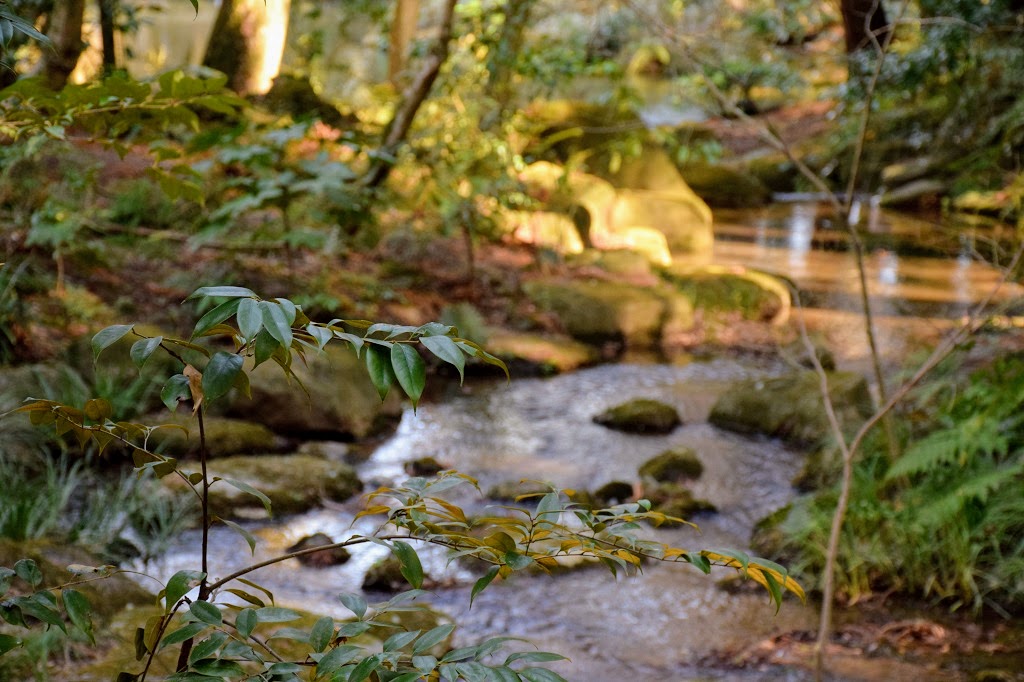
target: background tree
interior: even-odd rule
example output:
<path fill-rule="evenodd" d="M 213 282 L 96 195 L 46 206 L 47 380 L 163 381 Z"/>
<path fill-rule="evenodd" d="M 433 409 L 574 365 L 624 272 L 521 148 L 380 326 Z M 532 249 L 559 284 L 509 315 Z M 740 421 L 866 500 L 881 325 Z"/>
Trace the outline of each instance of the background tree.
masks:
<path fill-rule="evenodd" d="M 414 39 L 418 23 L 420 4 L 419 0 L 397 0 L 390 28 L 388 56 L 388 80 L 397 90 L 401 85 L 401 75 L 405 71 L 411 46 Z"/>
<path fill-rule="evenodd" d="M 290 0 L 224 0 L 221 5 L 214 26 L 211 40 L 204 59 L 204 65 L 225 73 L 229 79 L 229 86 L 241 95 L 262 94 L 268 91 L 280 68 L 288 27 Z"/>

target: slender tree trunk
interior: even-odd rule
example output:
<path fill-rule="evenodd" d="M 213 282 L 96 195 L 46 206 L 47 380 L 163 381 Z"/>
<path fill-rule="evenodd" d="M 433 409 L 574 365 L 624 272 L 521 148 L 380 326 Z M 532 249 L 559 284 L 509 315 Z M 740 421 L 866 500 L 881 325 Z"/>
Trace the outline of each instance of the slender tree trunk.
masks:
<path fill-rule="evenodd" d="M 885 44 L 887 40 L 886 34 L 891 30 L 881 0 L 841 0 L 840 4 L 845 34 L 845 47 L 848 54 L 877 45 Z"/>
<path fill-rule="evenodd" d="M 115 49 L 115 17 L 118 0 L 100 0 L 99 4 L 102 47 L 102 58 L 103 74 L 108 75 L 117 69 L 117 61 Z"/>
<path fill-rule="evenodd" d="M 390 29 L 388 59 L 388 80 L 396 89 L 401 87 L 401 74 L 405 71 L 410 50 L 417 29 L 420 6 L 420 0 L 397 0 L 394 15 Z"/>
<path fill-rule="evenodd" d="M 82 35 L 85 5 L 85 0 L 67 0 L 55 3 L 50 19 L 50 27 L 49 36 L 53 42 L 53 50 L 43 50 L 42 64 L 40 72 L 49 86 L 56 90 L 63 88 L 76 66 L 85 46 Z"/>
<path fill-rule="evenodd" d="M 287 34 L 290 0 L 223 0 L 214 25 L 211 39 L 204 60 L 204 65 L 225 73 L 230 87 L 241 95 L 263 94 L 269 90 L 273 79 L 279 71 Z"/>
<path fill-rule="evenodd" d="M 405 141 L 416 114 L 428 95 L 443 65 L 448 57 L 453 28 L 454 10 L 457 0 L 445 0 L 440 31 L 430 53 L 426 58 L 421 71 L 403 93 L 402 100 L 394 116 L 385 129 L 381 146 L 375 160 L 360 181 L 364 187 L 371 188 L 381 185 L 387 178 L 393 166 L 393 160 L 398 150 Z"/>
<path fill-rule="evenodd" d="M 499 39 L 488 61 L 489 76 L 486 93 L 498 103 L 499 113 L 503 113 L 508 107 L 514 96 L 514 82 L 515 62 L 522 49 L 526 25 L 529 24 L 531 12 L 536 4 L 536 0 L 507 0 L 503 9 L 504 22 Z"/>

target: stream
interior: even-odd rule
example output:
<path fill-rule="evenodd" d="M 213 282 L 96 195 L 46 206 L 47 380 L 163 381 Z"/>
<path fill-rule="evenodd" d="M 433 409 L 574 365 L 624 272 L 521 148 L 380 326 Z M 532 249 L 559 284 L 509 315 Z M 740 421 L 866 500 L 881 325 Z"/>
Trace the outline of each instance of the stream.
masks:
<path fill-rule="evenodd" d="M 703 361 L 680 360 L 677 364 L 617 364 L 600 366 L 561 376 L 450 386 L 439 400 L 406 411 L 397 430 L 357 469 L 368 487 L 402 481 L 404 462 L 427 455 L 478 479 L 483 490 L 496 483 L 524 478 L 548 480 L 562 487 L 594 489 L 611 480 L 634 480 L 639 464 L 666 449 L 682 445 L 695 449 L 704 466 L 704 474 L 693 486 L 695 496 L 710 500 L 719 511 L 696 516 L 700 531 L 688 528 L 651 531 L 656 539 L 692 549 L 723 547 L 745 549 L 754 523 L 796 496 L 790 484 L 803 455 L 769 439 L 749 438 L 717 430 L 705 421 L 715 398 L 734 380 L 775 374 L 787 368 L 774 360 L 721 357 Z M 469 609 L 469 591 L 476 574 L 456 563 L 447 573 L 441 551 L 423 550 L 425 571 L 445 581 L 427 597 L 430 604 L 459 622 L 456 644 L 463 645 L 494 636 L 521 637 L 573 660 L 551 666 L 570 680 L 809 680 L 807 672 L 783 667 L 752 671 L 725 670 L 701 664 L 716 651 L 741 651 L 777 633 L 817 628 L 816 610 L 788 596 L 777 615 L 762 591 L 725 592 L 716 583 L 730 572 L 722 570 L 706 576 L 689 566 L 648 565 L 640 576 L 615 578 L 601 567 L 584 567 L 555 576 L 518 574 L 485 590 Z M 862 369 L 867 354 L 855 306 L 857 278 L 850 251 L 827 248 L 812 204 L 779 204 L 763 211 L 722 213 L 714 262 L 761 268 L 791 277 L 809 294 L 808 312 L 827 333 L 841 366 Z M 997 272 L 968 258 L 903 257 L 888 249 L 868 254 L 868 276 L 886 357 L 898 359 L 945 329 L 998 281 Z M 349 615 L 335 595 L 359 589 L 365 570 L 387 550 L 373 545 L 356 547 L 348 564 L 324 569 L 306 568 L 294 560 L 260 570 L 252 578 L 272 591 L 278 604 L 343 618 Z M 372 520 L 351 521 L 358 503 L 354 502 L 274 521 L 246 525 L 260 539 L 256 559 L 276 555 L 305 535 L 322 531 L 337 540 L 373 531 Z M 655 398 L 676 406 L 685 424 L 666 436 L 625 435 L 592 423 L 594 414 L 633 397 Z M 217 526 L 211 533 L 211 564 L 222 575 L 252 562 L 246 545 L 234 532 Z M 156 568 L 162 578 L 199 564 L 197 532 L 190 532 Z M 919 225 L 890 216 L 880 229 L 924 229 Z M 487 502 L 469 491 L 457 500 L 476 512 Z M 883 667 L 859 679 L 892 680 Z M 1001 298 L 1020 294 L 1019 288 L 1005 287 Z"/>

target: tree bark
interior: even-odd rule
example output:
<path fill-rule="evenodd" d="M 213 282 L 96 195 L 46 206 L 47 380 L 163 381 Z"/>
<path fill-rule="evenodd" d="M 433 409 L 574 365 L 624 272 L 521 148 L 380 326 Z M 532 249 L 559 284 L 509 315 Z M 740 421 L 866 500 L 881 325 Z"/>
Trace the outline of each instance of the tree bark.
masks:
<path fill-rule="evenodd" d="M 881 0 L 841 0 L 841 11 L 844 27 L 846 52 L 850 54 L 877 45 L 885 44 L 887 39 L 886 34 L 891 30 Z"/>
<path fill-rule="evenodd" d="M 406 67 L 411 45 L 415 36 L 418 23 L 420 4 L 419 0 L 396 0 L 395 13 L 390 27 L 388 61 L 388 80 L 396 89 L 401 87 L 401 75 Z"/>
<path fill-rule="evenodd" d="M 117 61 L 115 49 L 115 18 L 118 0 L 99 0 L 101 37 L 102 43 L 102 56 L 103 74 L 108 75 L 117 69 Z"/>
<path fill-rule="evenodd" d="M 375 159 L 360 182 L 364 187 L 371 188 L 381 185 L 387 178 L 393 167 L 393 160 L 399 149 L 405 141 L 416 114 L 428 95 L 442 66 L 448 58 L 450 41 L 452 36 L 454 11 L 457 0 L 445 0 L 440 32 L 429 54 L 426 58 L 422 69 L 404 92 L 399 106 L 384 132 L 381 146 Z"/>
<path fill-rule="evenodd" d="M 515 62 L 522 49 L 526 25 L 529 24 L 531 12 L 536 4 L 536 0 L 507 0 L 503 9 L 504 21 L 500 35 L 488 61 L 489 76 L 486 91 L 487 95 L 496 101 L 500 113 L 504 113 L 514 97 L 513 79 Z"/>
<path fill-rule="evenodd" d="M 55 3 L 49 21 L 50 29 L 48 35 L 54 44 L 52 50 L 44 50 L 40 72 L 49 87 L 58 90 L 64 87 L 75 68 L 85 47 L 85 43 L 82 36 L 85 5 L 85 0 L 67 0 Z"/>
<path fill-rule="evenodd" d="M 204 65 L 222 72 L 228 76 L 228 86 L 241 95 L 264 94 L 269 90 L 273 79 L 279 72 L 287 32 L 290 0 L 224 0 L 219 10 L 204 60 Z"/>

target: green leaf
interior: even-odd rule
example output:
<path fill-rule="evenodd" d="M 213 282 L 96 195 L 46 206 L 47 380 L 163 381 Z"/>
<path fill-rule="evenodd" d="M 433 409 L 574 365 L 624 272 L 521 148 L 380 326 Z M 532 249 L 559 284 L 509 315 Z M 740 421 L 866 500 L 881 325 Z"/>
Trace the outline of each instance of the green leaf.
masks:
<path fill-rule="evenodd" d="M 241 665 L 234 661 L 219 659 L 208 659 L 198 661 L 193 665 L 193 669 L 200 674 L 207 675 L 217 678 L 239 679 L 245 676 L 245 672 Z"/>
<path fill-rule="evenodd" d="M 477 358 L 488 364 L 501 368 L 505 374 L 507 379 L 510 380 L 510 374 L 507 366 L 503 361 L 487 352 L 476 343 L 463 339 L 455 340 L 456 345 L 469 355 Z"/>
<path fill-rule="evenodd" d="M 394 343 L 391 349 L 391 363 L 394 374 L 399 384 L 411 400 L 415 408 L 423 392 L 426 377 L 425 364 L 417 351 L 412 346 L 402 343 Z"/>
<path fill-rule="evenodd" d="M 212 401 L 224 395 L 231 388 L 243 366 L 243 358 L 239 355 L 218 350 L 212 357 L 204 369 L 202 379 L 203 392 L 207 402 Z"/>
<path fill-rule="evenodd" d="M 369 376 L 382 402 L 385 399 L 395 378 L 389 356 L 380 348 L 376 345 L 367 347 L 365 361 Z"/>
<path fill-rule="evenodd" d="M 235 627 L 239 634 L 244 638 L 248 638 L 257 625 L 259 621 L 255 610 L 250 608 L 246 608 L 241 610 L 236 618 Z"/>
<path fill-rule="evenodd" d="M 254 368 L 258 366 L 272 357 L 274 352 L 279 348 L 278 342 L 274 339 L 266 329 L 262 329 L 256 336 L 254 344 Z"/>
<path fill-rule="evenodd" d="M 326 345 L 334 336 L 333 332 L 325 327 L 313 324 L 308 324 L 306 330 L 316 341 L 319 349 L 323 350 Z"/>
<path fill-rule="evenodd" d="M 528 682 L 567 682 L 563 677 L 554 672 L 544 668 L 534 668 L 524 668 L 519 673 L 522 679 Z"/>
<path fill-rule="evenodd" d="M 241 491 L 251 495 L 259 499 L 263 505 L 268 514 L 272 514 L 271 501 L 265 494 L 246 483 L 235 479 L 223 478 L 224 482 Z"/>
<path fill-rule="evenodd" d="M 170 633 L 160 641 L 159 650 L 185 641 L 193 638 L 210 627 L 208 624 L 200 622 L 192 622 Z"/>
<path fill-rule="evenodd" d="M 228 639 L 227 633 L 217 631 L 212 633 L 210 636 L 196 643 L 193 649 L 189 655 L 189 662 L 192 663 L 213 656 L 214 653 L 221 648 Z"/>
<path fill-rule="evenodd" d="M 424 575 L 421 563 L 415 549 L 410 545 L 402 541 L 395 541 L 392 548 L 393 553 L 399 560 L 401 573 L 413 588 L 418 589 L 422 586 Z"/>
<path fill-rule="evenodd" d="M 471 591 L 470 606 L 471 607 L 474 599 L 492 582 L 497 575 L 500 569 L 500 566 L 493 566 L 479 579 L 475 583 Z"/>
<path fill-rule="evenodd" d="M 309 636 L 309 642 L 315 652 L 323 652 L 330 644 L 334 636 L 334 620 L 330 617 L 322 617 L 316 621 L 310 631 Z"/>
<path fill-rule="evenodd" d="M 35 561 L 30 559 L 22 559 L 14 564 L 14 570 L 18 577 L 25 581 L 33 588 L 37 587 L 42 582 L 43 578 L 42 573 Z"/>
<path fill-rule="evenodd" d="M 300 614 L 293 610 L 279 607 L 265 607 L 256 610 L 256 614 L 260 623 L 269 623 L 290 622 L 301 618 Z"/>
<path fill-rule="evenodd" d="M 199 319 L 194 328 L 191 337 L 193 339 L 201 336 L 210 329 L 226 320 L 236 313 L 243 299 L 234 298 L 219 305 L 210 310 Z"/>
<path fill-rule="evenodd" d="M 419 636 L 421 631 L 416 629 L 415 631 L 396 633 L 384 641 L 382 648 L 383 652 L 397 651 L 407 646 Z"/>
<path fill-rule="evenodd" d="M 422 635 L 415 643 L 412 651 L 414 655 L 420 654 L 445 641 L 451 635 L 455 628 L 454 625 L 449 624 L 433 628 Z M 494 568 L 495 574 L 498 568 Z"/>
<path fill-rule="evenodd" d="M 22 640 L 12 636 L 4 634 L 0 634 L 0 656 L 1 656 L 16 648 L 23 646 L 23 642 Z"/>
<path fill-rule="evenodd" d="M 57 627 L 66 633 L 67 631 L 63 620 L 56 608 L 42 595 L 46 594 L 51 600 L 53 596 L 48 593 L 38 593 L 29 597 L 19 597 L 14 600 L 15 605 L 24 613 L 46 623 Z"/>
<path fill-rule="evenodd" d="M 347 609 L 351 611 L 359 620 L 364 617 L 367 610 L 367 604 L 361 595 L 353 593 L 340 593 L 339 599 Z"/>
<path fill-rule="evenodd" d="M 460 376 L 460 384 L 464 379 L 465 356 L 461 350 L 449 336 L 425 336 L 420 338 L 420 342 L 432 353 L 440 359 L 456 367 Z"/>
<path fill-rule="evenodd" d="M 245 298 L 240 301 L 236 316 L 239 330 L 243 337 L 248 341 L 253 340 L 262 328 L 263 324 L 261 311 L 256 300 L 251 298 Z"/>
<path fill-rule="evenodd" d="M 378 653 L 368 657 L 361 661 L 349 674 L 346 682 L 364 682 L 374 670 L 376 670 L 384 658 L 383 654 Z"/>
<path fill-rule="evenodd" d="M 134 325 L 113 325 L 102 330 L 93 336 L 91 343 L 95 363 L 102 351 L 112 345 L 132 331 Z"/>
<path fill-rule="evenodd" d="M 150 357 L 160 345 L 163 340 L 162 336 L 142 339 L 134 343 L 131 347 L 130 352 L 130 356 L 135 365 L 141 369 Z"/>
<path fill-rule="evenodd" d="M 209 286 L 199 288 L 184 300 L 187 301 L 203 297 L 227 297 L 231 298 L 252 297 L 256 297 L 255 293 L 246 288 L 234 286 Z"/>
<path fill-rule="evenodd" d="M 168 581 L 164 590 L 165 600 L 165 608 L 166 612 L 170 613 L 179 600 L 194 588 L 199 586 L 206 574 L 201 572 L 189 570 L 181 570 L 174 574 Z"/>
<path fill-rule="evenodd" d="M 191 393 L 188 378 L 182 374 L 177 374 L 170 377 L 161 390 L 161 400 L 168 409 L 174 413 L 180 401 L 191 399 Z"/>
<path fill-rule="evenodd" d="M 241 535 L 249 547 L 252 555 L 254 555 L 256 544 L 256 539 L 250 532 L 238 524 L 227 519 L 220 518 L 219 520 L 240 535 Z"/>
<path fill-rule="evenodd" d="M 9 568 L 0 566 L 0 597 L 6 594 L 10 587 L 13 577 L 17 576 L 16 572 Z"/>
<path fill-rule="evenodd" d="M 532 565 L 534 561 L 530 556 L 522 554 L 518 552 L 506 552 L 503 558 L 505 564 L 514 570 L 522 570 Z"/>
<path fill-rule="evenodd" d="M 333 649 L 320 659 L 316 667 L 317 672 L 319 676 L 327 676 L 338 671 L 344 666 L 348 664 L 363 652 L 362 647 L 351 645 L 342 645 Z"/>
<path fill-rule="evenodd" d="M 292 333 L 291 326 L 284 308 L 278 303 L 267 301 L 260 301 L 258 305 L 261 311 L 263 325 L 270 335 L 282 346 L 286 349 L 290 348 L 292 341 Z"/>
<path fill-rule="evenodd" d="M 709 559 L 698 552 L 688 552 L 685 556 L 688 561 L 704 573 L 709 574 L 711 570 L 711 565 Z"/>
<path fill-rule="evenodd" d="M 565 656 L 556 653 L 535 651 L 533 652 L 517 652 L 509 655 L 505 661 L 505 665 L 507 666 L 516 661 L 523 661 L 531 663 L 544 662 L 551 662 L 555 661 L 568 660 Z"/>
<path fill-rule="evenodd" d="M 91 605 L 85 596 L 81 593 L 73 589 L 66 589 L 62 591 L 62 597 L 65 609 L 72 624 L 84 633 L 88 638 L 91 644 L 95 644 L 95 640 L 93 632 L 93 627 L 91 619 Z"/>
<path fill-rule="evenodd" d="M 750 561 L 749 556 L 741 551 L 728 549 L 712 549 L 702 551 L 701 554 L 715 561 L 719 557 L 723 557 L 733 559 L 740 564 L 740 567 L 745 574 L 748 568 Z"/>
<path fill-rule="evenodd" d="M 210 602 L 203 600 L 197 600 L 189 605 L 190 612 L 200 621 L 217 626 L 222 625 L 223 619 L 220 609 Z"/>

